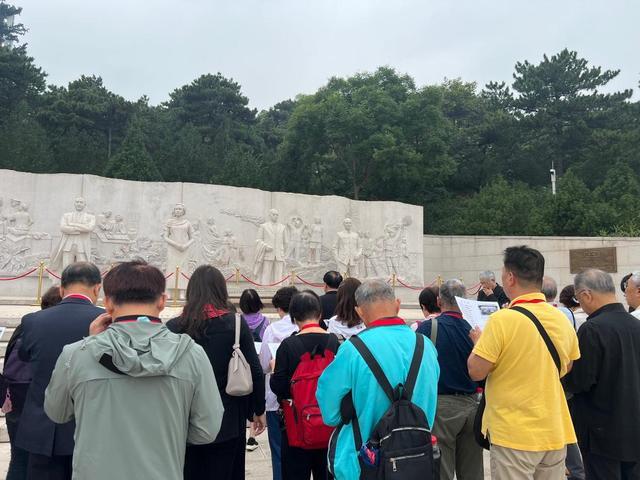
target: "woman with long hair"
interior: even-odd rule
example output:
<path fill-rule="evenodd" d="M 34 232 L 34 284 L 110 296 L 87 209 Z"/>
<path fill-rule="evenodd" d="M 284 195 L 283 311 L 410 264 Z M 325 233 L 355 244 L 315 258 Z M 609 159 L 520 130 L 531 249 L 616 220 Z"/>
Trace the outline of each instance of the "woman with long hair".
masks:
<path fill-rule="evenodd" d="M 361 283 L 357 278 L 349 277 L 342 282 L 338 289 L 337 294 L 336 314 L 326 322 L 328 332 L 333 333 L 347 339 L 365 329 L 365 326 L 355 309 L 356 305 L 355 296 L 355 292 Z"/>
<path fill-rule="evenodd" d="M 247 419 L 252 420 L 257 434 L 263 432 L 266 422 L 264 415 L 265 410 L 264 377 L 255 348 L 252 333 L 245 321 L 241 321 L 240 338 L 240 349 L 250 366 L 253 383 L 253 394 L 241 397 L 231 396 L 226 393 L 229 365 L 235 340 L 235 321 L 236 309 L 230 301 L 224 277 L 218 269 L 209 265 L 202 265 L 193 272 L 186 290 L 186 302 L 181 316 L 169 321 L 166 326 L 173 332 L 189 334 L 204 349 L 211 363 L 225 409 L 220 433 L 213 443 L 206 445 L 189 445 L 186 452 L 184 474 L 184 480 L 239 480 L 245 478 L 245 432 Z"/>

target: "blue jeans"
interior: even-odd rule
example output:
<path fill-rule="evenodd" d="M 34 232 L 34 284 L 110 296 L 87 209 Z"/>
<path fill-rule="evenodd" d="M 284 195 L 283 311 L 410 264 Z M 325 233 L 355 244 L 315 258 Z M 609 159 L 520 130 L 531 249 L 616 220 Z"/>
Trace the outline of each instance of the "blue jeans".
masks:
<path fill-rule="evenodd" d="M 269 443 L 270 447 L 272 464 L 273 480 L 282 480 L 281 453 L 281 445 L 282 435 L 280 415 L 277 411 L 267 411 L 266 413 L 268 434 Z"/>

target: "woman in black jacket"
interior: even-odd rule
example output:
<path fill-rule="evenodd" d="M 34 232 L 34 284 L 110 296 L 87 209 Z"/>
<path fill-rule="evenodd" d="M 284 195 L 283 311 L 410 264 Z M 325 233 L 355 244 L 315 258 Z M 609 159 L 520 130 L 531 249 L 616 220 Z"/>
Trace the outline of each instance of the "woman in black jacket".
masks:
<path fill-rule="evenodd" d="M 280 402 L 291 398 L 291 380 L 300 362 L 300 357 L 306 353 L 330 351 L 336 354 L 339 344 L 337 336 L 331 333 L 327 333 L 319 324 L 322 313 L 321 304 L 319 298 L 313 291 L 307 290 L 293 295 L 289 309 L 291 321 L 296 323 L 299 328 L 298 333 L 284 340 L 277 350 L 274 371 L 270 380 L 270 386 Z M 317 449 L 305 449 L 289 446 L 287 436 L 283 433 L 281 449 L 282 475 L 282 480 L 307 480 L 313 475 L 313 480 L 323 480 L 327 478 L 327 448 Z"/>
<path fill-rule="evenodd" d="M 266 424 L 265 411 L 264 377 L 255 348 L 252 334 L 244 319 L 241 323 L 240 348 L 251 368 L 253 384 L 253 394 L 237 398 L 226 394 L 228 367 L 231 358 L 235 336 L 235 307 L 230 303 L 224 277 L 219 270 L 209 265 L 202 265 L 195 270 L 188 284 L 186 292 L 186 303 L 181 316 L 169 321 L 166 325 L 172 332 L 189 334 L 205 351 L 212 365 L 225 410 L 221 428 L 217 438 L 212 444 L 195 446 L 189 445 L 186 452 L 184 474 L 184 480 L 239 480 L 245 478 L 245 464 L 246 420 L 253 420 L 257 435 L 264 430 Z"/>

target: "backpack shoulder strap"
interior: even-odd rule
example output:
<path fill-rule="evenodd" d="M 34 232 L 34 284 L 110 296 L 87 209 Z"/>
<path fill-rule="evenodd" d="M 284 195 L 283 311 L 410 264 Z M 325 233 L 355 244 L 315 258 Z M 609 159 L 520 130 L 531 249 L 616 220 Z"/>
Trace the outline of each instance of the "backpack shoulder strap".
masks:
<path fill-rule="evenodd" d="M 527 317 L 533 322 L 540 334 L 543 339 L 552 358 L 557 368 L 559 373 L 561 372 L 561 363 L 559 355 L 557 350 L 551 339 L 541 323 L 538 319 L 532 312 L 525 308 L 516 306 L 510 308 L 521 313 Z"/>
<path fill-rule="evenodd" d="M 431 328 L 430 338 L 434 346 L 436 345 L 437 336 L 438 328 L 438 323 L 437 316 L 430 320 L 432 321 Z"/>
<path fill-rule="evenodd" d="M 394 390 L 383 371 L 380 365 L 363 341 L 357 336 L 352 336 L 350 340 L 369 368 L 382 389 L 392 403 L 394 400 Z"/>
<path fill-rule="evenodd" d="M 424 336 L 421 334 L 416 334 L 416 343 L 406 382 L 404 388 L 407 400 L 411 400 L 419 372 L 424 352 Z"/>
<path fill-rule="evenodd" d="M 332 333 L 329 333 L 327 343 L 325 349 L 328 350 L 332 351 L 333 353 L 337 353 L 338 348 L 340 344 L 340 342 L 338 336 Z"/>

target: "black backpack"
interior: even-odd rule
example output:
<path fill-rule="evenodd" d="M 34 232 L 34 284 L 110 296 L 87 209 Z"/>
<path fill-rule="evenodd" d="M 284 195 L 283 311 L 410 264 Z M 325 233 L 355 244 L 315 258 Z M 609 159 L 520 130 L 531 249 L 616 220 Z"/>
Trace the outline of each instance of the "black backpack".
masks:
<path fill-rule="evenodd" d="M 433 445 L 430 426 L 424 411 L 411 401 L 424 351 L 424 336 L 416 333 L 416 345 L 405 385 L 400 384 L 393 388 L 384 374 L 382 369 L 362 340 L 357 335 L 349 339 L 363 358 L 392 404 L 375 426 L 367 443 L 363 444 L 360 428 L 350 393 L 343 401 L 341 410 L 343 423 L 352 422 L 355 444 L 361 470 L 360 480 L 439 480 L 439 449 Z M 334 433 L 329 446 L 329 468 L 333 473 L 333 465 L 338 434 L 341 426 Z"/>

